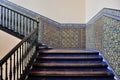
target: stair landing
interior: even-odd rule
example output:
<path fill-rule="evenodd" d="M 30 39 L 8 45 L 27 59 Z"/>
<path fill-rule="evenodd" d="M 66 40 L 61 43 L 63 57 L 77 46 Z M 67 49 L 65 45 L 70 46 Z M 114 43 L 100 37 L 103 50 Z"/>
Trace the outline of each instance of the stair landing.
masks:
<path fill-rule="evenodd" d="M 71 49 L 65 49 L 59 48 L 56 48 L 48 50 L 44 50 L 41 52 L 48 53 L 94 53 L 95 51 L 88 50 L 80 49 L 73 49 L 75 48 Z"/>

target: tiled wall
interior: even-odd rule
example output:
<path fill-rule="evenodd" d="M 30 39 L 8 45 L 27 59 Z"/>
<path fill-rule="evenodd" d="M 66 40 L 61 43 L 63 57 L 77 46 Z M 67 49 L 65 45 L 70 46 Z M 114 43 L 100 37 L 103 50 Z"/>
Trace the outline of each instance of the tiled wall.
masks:
<path fill-rule="evenodd" d="M 59 48 L 60 46 L 60 28 L 56 26 L 50 24 L 46 22 L 41 23 L 43 24 L 42 28 L 43 26 L 42 31 L 42 37 L 41 38 L 43 43 L 44 43 L 52 47 Z"/>
<path fill-rule="evenodd" d="M 92 23 L 91 21 L 89 22 L 88 22 L 86 30 L 86 47 L 89 48 L 96 49 L 102 52 L 108 62 L 118 76 L 120 77 L 120 10 L 107 9 L 103 9 L 101 12 L 103 13 L 98 13 L 98 15 L 92 19 Z"/>
<path fill-rule="evenodd" d="M 103 17 L 101 17 L 94 22 L 95 23 L 89 24 L 87 25 L 86 32 L 86 39 L 87 37 L 86 42 L 86 47 L 92 49 L 96 49 L 102 51 L 102 32 L 103 24 L 102 26 L 103 21 L 102 23 L 103 19 Z"/>
<path fill-rule="evenodd" d="M 42 21 L 42 42 L 52 47 L 57 48 L 85 48 L 86 39 L 85 36 L 86 38 L 85 33 L 86 33 L 85 31 L 85 27 L 73 27 L 76 25 L 66 25 L 62 26 L 64 25 L 60 26 L 62 25 L 56 26 L 58 25 L 52 25 L 51 23 L 44 21 Z"/>
<path fill-rule="evenodd" d="M 86 31 L 85 33 L 85 28 L 62 28 L 61 31 L 61 40 L 62 40 L 61 44 L 62 46 L 60 47 L 65 48 L 85 48 L 85 35 Z"/>
<path fill-rule="evenodd" d="M 104 16 L 103 21 L 104 21 L 103 24 L 104 28 L 103 26 L 103 33 L 104 31 L 103 36 L 103 50 L 105 54 L 106 59 L 108 60 L 110 64 L 118 75 L 120 75 L 120 20 L 116 20 L 116 19 L 110 17 Z"/>

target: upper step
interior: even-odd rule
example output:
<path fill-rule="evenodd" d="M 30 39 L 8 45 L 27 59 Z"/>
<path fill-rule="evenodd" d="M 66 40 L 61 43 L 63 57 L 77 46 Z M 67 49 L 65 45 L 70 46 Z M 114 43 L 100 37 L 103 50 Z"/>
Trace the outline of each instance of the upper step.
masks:
<path fill-rule="evenodd" d="M 44 57 L 59 57 L 57 56 L 62 57 L 70 57 L 68 58 L 73 57 L 80 57 L 80 56 L 85 58 L 86 57 L 99 57 L 99 52 L 89 51 L 77 49 L 48 49 L 46 50 L 40 50 L 39 52 L 39 56 Z"/>
<path fill-rule="evenodd" d="M 91 51 L 84 50 L 80 49 L 51 49 L 49 50 L 42 50 L 41 53 L 86 53 L 99 54 L 99 52 Z"/>

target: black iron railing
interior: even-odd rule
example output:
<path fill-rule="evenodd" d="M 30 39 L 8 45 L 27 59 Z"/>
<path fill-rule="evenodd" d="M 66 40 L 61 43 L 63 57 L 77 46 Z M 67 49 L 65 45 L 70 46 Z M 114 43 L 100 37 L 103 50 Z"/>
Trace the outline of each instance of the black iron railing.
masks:
<path fill-rule="evenodd" d="M 32 64 L 34 61 L 36 54 L 37 56 L 37 51 L 36 49 L 38 41 L 38 34 L 39 22 L 39 18 L 33 18 L 29 16 L 28 15 L 21 12 L 19 12 L 2 4 L 0 4 L 0 29 L 5 30 L 5 31 L 14 35 L 18 37 L 22 38 L 22 41 L 15 46 L 7 55 L 0 60 L 0 80 L 25 80 L 26 77 L 30 69 Z"/>
<path fill-rule="evenodd" d="M 37 27 L 37 23 L 36 18 L 33 18 L 25 14 L 26 13 L 19 12 L 11 8 L 8 8 L 7 6 L 0 4 L 0 26 L 1 24 L 0 28 L 4 30 L 8 29 L 9 29 L 9 31 L 7 30 L 7 32 L 13 33 L 11 34 L 15 35 L 19 37 L 23 36 L 23 37 L 27 35 L 33 30 Z"/>
<path fill-rule="evenodd" d="M 3 80 L 17 80 L 19 79 L 24 80 L 25 76 L 26 78 L 27 73 L 29 70 L 31 66 L 33 61 L 34 61 L 34 57 L 37 55 L 36 48 L 38 37 L 38 28 L 37 28 L 34 30 L 27 36 L 17 45 L 3 58 L 2 59 L 0 62 L 0 79 Z"/>

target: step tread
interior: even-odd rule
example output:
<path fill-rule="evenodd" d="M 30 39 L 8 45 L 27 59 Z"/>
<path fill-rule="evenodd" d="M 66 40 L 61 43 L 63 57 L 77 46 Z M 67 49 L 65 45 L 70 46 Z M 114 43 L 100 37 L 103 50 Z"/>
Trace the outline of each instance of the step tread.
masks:
<path fill-rule="evenodd" d="M 45 50 L 41 51 L 43 53 L 100 53 L 98 52 L 90 51 L 77 49 L 53 49 L 49 50 Z"/>
<path fill-rule="evenodd" d="M 57 56 L 58 57 L 50 56 L 51 57 L 38 56 L 37 59 L 73 59 L 73 60 L 77 59 L 81 60 L 79 59 L 89 59 L 87 60 L 91 59 L 95 60 L 94 59 L 96 60 L 97 59 L 102 59 L 102 57 L 82 57 L 84 56 L 76 57 L 70 57 L 66 56 L 65 58 L 65 56 L 61 57 Z"/>
<path fill-rule="evenodd" d="M 96 71 L 92 72 L 86 71 L 32 71 L 30 74 L 30 75 L 35 76 L 80 76 L 78 77 L 82 76 L 86 76 L 84 77 L 91 76 L 114 76 L 114 75 L 106 71 Z"/>
<path fill-rule="evenodd" d="M 94 63 L 90 64 L 89 63 L 83 64 L 84 63 L 80 64 L 74 64 L 68 63 L 70 64 L 62 63 L 34 63 L 33 67 L 34 66 L 39 67 L 107 67 L 107 65 L 102 63 L 97 63 L 99 64 Z"/>

